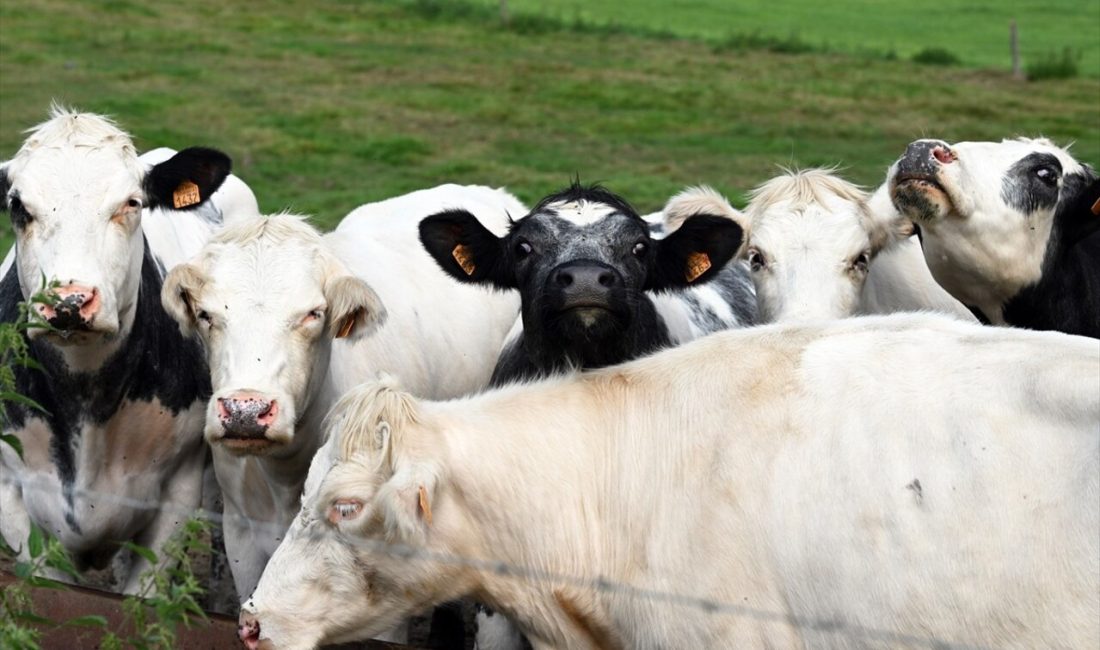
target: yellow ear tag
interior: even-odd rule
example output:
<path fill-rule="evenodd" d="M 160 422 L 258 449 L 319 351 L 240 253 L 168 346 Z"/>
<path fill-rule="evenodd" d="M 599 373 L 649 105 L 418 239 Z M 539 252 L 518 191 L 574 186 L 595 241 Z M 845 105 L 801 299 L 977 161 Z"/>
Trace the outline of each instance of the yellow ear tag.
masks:
<path fill-rule="evenodd" d="M 173 202 L 174 208 L 178 209 L 196 205 L 202 201 L 198 185 L 189 180 L 184 180 L 176 189 L 173 194 Z"/>
<path fill-rule="evenodd" d="M 702 252 L 694 252 L 688 255 L 685 276 L 688 283 L 693 282 L 711 268 L 712 264 L 708 255 Z"/>
<path fill-rule="evenodd" d="M 357 309 L 347 316 L 346 316 L 341 325 L 339 330 L 334 338 L 344 338 L 351 334 L 354 328 L 361 311 L 361 309 Z"/>
<path fill-rule="evenodd" d="M 459 265 L 468 276 L 472 276 L 476 269 L 469 247 L 458 243 L 452 251 L 452 256 Z"/>
<path fill-rule="evenodd" d="M 1095 215 L 1100 215 L 1100 199 L 1096 199 L 1098 200 L 1092 205 L 1091 212 Z"/>
<path fill-rule="evenodd" d="M 419 488 L 419 506 L 424 515 L 425 520 L 428 526 L 432 526 L 432 514 L 425 487 L 421 485 Z"/>

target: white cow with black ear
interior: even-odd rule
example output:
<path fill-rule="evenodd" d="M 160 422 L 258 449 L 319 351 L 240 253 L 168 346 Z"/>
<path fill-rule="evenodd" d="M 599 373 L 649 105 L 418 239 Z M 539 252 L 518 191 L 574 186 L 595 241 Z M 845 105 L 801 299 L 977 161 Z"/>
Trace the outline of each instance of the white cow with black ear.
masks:
<path fill-rule="evenodd" d="M 751 269 L 760 318 L 762 322 L 822 320 L 841 318 L 863 313 L 886 313 L 896 311 L 935 310 L 971 319 L 969 313 L 933 281 L 921 258 L 917 242 L 908 238 L 912 226 L 898 215 L 881 192 L 872 196 L 824 168 L 785 172 L 754 189 L 745 213 L 736 210 L 726 199 L 709 187 L 689 188 L 671 199 L 664 210 L 666 228 L 673 231 L 688 217 L 695 214 L 721 214 L 741 224 L 748 244 L 742 249 Z"/>
<path fill-rule="evenodd" d="M 181 338 L 158 300 L 165 268 L 194 253 L 222 222 L 258 215 L 255 197 L 243 183 L 229 175 L 230 158 L 215 149 L 193 148 L 176 153 L 162 148 L 139 158 L 130 136 L 105 117 L 53 107 L 49 120 L 33 129 L 15 157 L 0 166 L 0 205 L 10 213 L 16 239 L 0 280 L 0 320 L 10 322 L 20 317 L 18 307 L 42 288 L 43 280 L 54 282 L 55 305 L 37 304 L 33 307 L 53 328 L 31 328 L 27 342 L 32 357 L 43 369 L 15 368 L 16 391 L 43 406 L 45 413 L 9 401 L 4 405 L 3 434 L 15 435 L 24 447 L 22 459 L 7 444 L 0 444 L 0 532 L 12 547 L 24 549 L 32 522 L 58 538 L 80 566 L 106 567 L 123 540 L 157 548 L 177 527 L 181 513 L 198 508 L 205 451 L 202 442 L 202 408 L 210 393 L 207 371 L 198 346 Z M 118 567 L 123 588 L 133 591 L 143 566 Z"/>
<path fill-rule="evenodd" d="M 186 334 L 199 336 L 210 366 L 214 394 L 206 410 L 205 439 L 212 445 L 215 469 L 225 502 L 225 544 L 238 595 L 250 593 L 297 510 L 308 465 L 321 441 L 321 423 L 332 403 L 351 386 L 386 371 L 419 395 L 443 399 L 480 390 L 487 384 L 504 337 L 519 312 L 517 296 L 457 283 L 440 271 L 418 242 L 417 225 L 421 218 L 444 209 L 466 209 L 500 233 L 506 229 L 510 214 L 526 214 L 526 209 L 508 192 L 483 187 L 446 185 L 363 206 L 349 214 L 334 231 L 323 236 L 298 216 L 278 215 L 223 231 L 189 263 L 179 266 L 168 277 L 162 294 L 163 304 Z"/>
<path fill-rule="evenodd" d="M 998 142 L 965 142 L 954 144 L 929 139 L 914 141 L 889 171 L 887 184 L 895 206 L 921 228 L 924 255 L 935 279 L 985 322 L 1054 330 L 1100 338 L 1100 186 L 1095 172 L 1047 139 L 1020 139 Z"/>

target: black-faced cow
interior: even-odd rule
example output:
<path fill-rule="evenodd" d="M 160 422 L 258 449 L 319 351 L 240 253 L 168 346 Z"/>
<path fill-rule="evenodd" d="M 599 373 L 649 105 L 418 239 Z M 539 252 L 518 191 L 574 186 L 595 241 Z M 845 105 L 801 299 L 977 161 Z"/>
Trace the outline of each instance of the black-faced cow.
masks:
<path fill-rule="evenodd" d="M 251 592 L 297 510 L 309 461 L 321 442 L 321 422 L 332 404 L 353 385 L 384 372 L 398 378 L 418 395 L 447 398 L 484 389 L 505 336 L 519 310 L 516 296 L 454 282 L 434 266 L 417 240 L 417 225 L 422 217 L 449 208 L 468 210 L 500 233 L 504 231 L 510 214 L 523 214 L 527 209 L 506 191 L 486 187 L 445 185 L 361 206 L 347 216 L 333 232 L 323 235 L 297 216 L 277 215 L 222 230 L 190 263 L 178 265 L 168 276 L 162 294 L 163 304 L 186 334 L 201 339 L 210 368 L 214 393 L 206 412 L 205 437 L 212 447 L 215 472 L 225 500 L 225 542 L 236 589 L 242 597 Z"/>
<path fill-rule="evenodd" d="M 1093 210 L 1098 196 L 1097 173 L 1046 139 L 1021 139 L 992 142 L 965 142 L 952 145 L 942 141 L 925 139 L 911 143 L 903 156 L 890 169 L 888 181 L 895 206 L 921 228 L 924 256 L 935 279 L 985 322 L 1054 330 L 1100 338 L 1100 216 Z"/>
<path fill-rule="evenodd" d="M 16 391 L 43 406 L 46 414 L 14 402 L 4 405 L 3 431 L 20 439 L 24 456 L 1 444 L 0 531 L 9 545 L 24 549 L 32 522 L 57 537 L 81 567 L 106 565 L 124 540 L 156 548 L 176 529 L 183 513 L 199 507 L 205 449 L 202 443 L 202 411 L 210 390 L 206 367 L 198 345 L 182 338 L 159 302 L 164 268 L 193 253 L 223 220 L 222 207 L 230 206 L 234 220 L 258 214 L 255 198 L 243 182 L 228 176 L 231 160 L 216 150 L 193 147 L 173 155 L 161 149 L 139 158 L 129 136 L 104 117 L 54 107 L 49 120 L 34 128 L 15 157 L 0 166 L 0 201 L 10 214 L 17 240 L 0 283 L 0 320 L 11 322 L 20 317 L 18 306 L 44 287 L 43 281 L 54 282 L 55 305 L 35 304 L 36 311 L 52 327 L 29 329 L 29 352 L 41 369 L 16 367 Z M 127 574 L 116 576 L 128 591 L 137 586 L 140 562 Z"/>
<path fill-rule="evenodd" d="M 586 187 L 576 184 L 543 199 L 527 216 L 514 222 L 506 236 L 496 237 L 467 212 L 454 209 L 425 218 L 420 227 L 421 242 L 442 268 L 457 280 L 520 291 L 521 319 L 502 352 L 491 381 L 495 385 L 547 375 L 573 368 L 597 368 L 620 363 L 719 329 L 752 323 L 755 317 L 754 299 L 746 269 L 740 264 L 726 265 L 741 244 L 741 228 L 730 220 L 711 215 L 695 215 L 662 240 L 652 237 L 649 226 L 624 199 L 598 186 Z"/>

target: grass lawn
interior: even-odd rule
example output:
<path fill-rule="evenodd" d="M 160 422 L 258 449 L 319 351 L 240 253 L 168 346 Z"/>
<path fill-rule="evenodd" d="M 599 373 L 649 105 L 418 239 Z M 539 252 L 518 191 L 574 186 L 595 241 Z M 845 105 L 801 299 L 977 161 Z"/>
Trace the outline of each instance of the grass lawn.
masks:
<path fill-rule="evenodd" d="M 1075 140 L 1077 156 L 1100 164 L 1100 80 L 1092 78 L 1022 83 L 1000 71 L 932 66 L 839 54 L 789 54 L 721 49 L 702 41 L 588 32 L 527 32 L 480 21 L 431 14 L 405 3 L 317 0 L 306 5 L 275 0 L 192 0 L 188 2 L 22 0 L 0 3 L 0 160 L 12 156 L 23 138 L 22 130 L 42 120 L 51 99 L 111 115 L 135 135 L 140 149 L 207 144 L 231 153 L 237 172 L 254 188 L 265 212 L 287 209 L 313 214 L 319 226 L 330 227 L 357 204 L 448 181 L 508 186 L 528 203 L 566 183 L 575 172 L 585 181 L 601 180 L 648 212 L 686 184 L 707 182 L 740 200 L 743 191 L 773 176 L 777 165 L 841 165 L 850 179 L 869 185 L 880 182 L 885 169 L 910 140 L 927 135 L 953 140 L 1044 134 L 1064 143 Z"/>
<path fill-rule="evenodd" d="M 1021 59 L 1026 62 L 1062 51 L 1067 46 L 1079 53 L 1081 73 L 1100 78 L 1100 0 L 1049 0 L 1040 3 L 1017 0 L 940 0 L 934 3 L 908 3 L 891 0 L 844 0 L 836 3 L 812 0 L 525 0 L 505 0 L 512 13 L 542 15 L 569 22 L 578 21 L 669 32 L 677 35 L 717 40 L 753 34 L 782 39 L 794 37 L 810 45 L 850 53 L 885 54 L 890 52 L 907 59 L 925 48 L 943 48 L 953 53 L 967 66 L 1010 70 L 1009 23 L 1017 21 Z M 478 4 L 496 9 L 501 0 L 475 0 Z M 445 4 L 455 0 L 436 0 Z"/>

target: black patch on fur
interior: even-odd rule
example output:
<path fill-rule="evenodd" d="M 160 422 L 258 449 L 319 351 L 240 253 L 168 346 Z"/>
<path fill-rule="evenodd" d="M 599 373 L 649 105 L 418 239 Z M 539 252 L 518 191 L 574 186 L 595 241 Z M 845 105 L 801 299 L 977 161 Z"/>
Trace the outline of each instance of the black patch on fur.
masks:
<path fill-rule="evenodd" d="M 43 370 L 15 367 L 16 391 L 46 408 L 47 417 L 12 402 L 4 405 L 6 432 L 23 427 L 27 417 L 43 417 L 51 430 L 50 452 L 70 504 L 76 476 L 74 450 L 83 423 L 103 424 L 117 412 L 123 401 L 151 401 L 155 398 L 174 414 L 211 395 L 209 372 L 199 342 L 181 337 L 177 323 L 163 310 L 160 299 L 162 280 L 156 261 L 146 242 L 134 322 L 128 337 L 117 352 L 94 372 L 70 373 L 57 350 L 42 340 L 27 340 L 31 355 Z M 0 320 L 12 323 L 18 316 L 18 305 L 23 299 L 15 264 L 0 282 Z M 75 522 L 66 517 L 77 533 Z"/>
<path fill-rule="evenodd" d="M 1057 157 L 1048 153 L 1036 152 L 1028 155 L 1013 164 L 1002 179 L 1001 197 L 1007 205 L 1024 214 L 1029 215 L 1041 209 L 1051 209 L 1057 204 L 1059 197 L 1059 189 L 1056 181 L 1062 174 L 1062 166 Z M 1054 184 L 1045 183 L 1036 173 L 1040 170 L 1052 170 Z"/>
<path fill-rule="evenodd" d="M 509 257 L 503 247 L 503 241 L 482 225 L 475 216 L 466 210 L 454 209 L 434 214 L 423 219 L 418 226 L 421 243 L 444 272 L 459 281 L 471 283 L 487 283 L 498 288 L 506 289 L 515 288 L 514 275 L 508 265 Z M 472 274 L 467 273 L 454 257 L 453 252 L 458 245 L 465 246 L 475 268 Z"/>
<path fill-rule="evenodd" d="M 723 269 L 740 247 L 743 235 L 742 227 L 730 219 L 713 215 L 699 214 L 687 218 L 678 229 L 662 240 L 656 241 L 657 251 L 646 284 L 646 289 L 658 291 L 708 283 Z M 706 253 L 712 266 L 698 277 L 690 281 L 686 277 L 689 256 L 694 253 Z"/>
<path fill-rule="evenodd" d="M 6 168 L 0 168 L 0 211 L 8 211 L 8 193 L 10 190 L 10 181 L 8 177 Z"/>
<path fill-rule="evenodd" d="M 1062 184 L 1062 197 L 1055 214 L 1040 277 L 1036 283 L 1023 289 L 1004 304 L 1003 319 L 1009 324 L 1039 330 L 1053 330 L 1100 339 L 1100 215 L 1092 214 L 1091 207 L 1100 197 L 1100 181 L 1093 170 L 1086 168 L 1085 172 L 1064 176 Z"/>
<path fill-rule="evenodd" d="M 149 208 L 158 208 L 173 209 L 173 194 L 183 181 L 190 181 L 198 185 L 201 202 L 181 209 L 187 210 L 196 208 L 206 202 L 215 191 L 219 188 L 231 171 L 231 159 L 219 150 L 200 147 L 192 147 L 180 151 L 171 158 L 155 166 L 146 173 L 143 183 Z"/>

